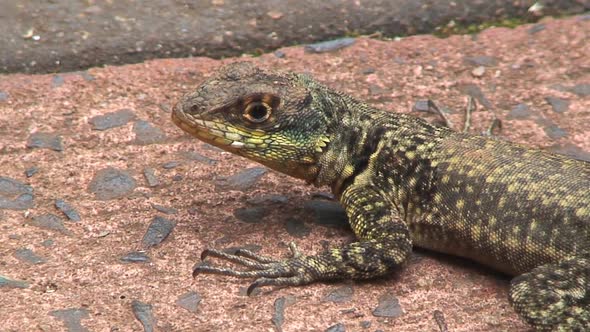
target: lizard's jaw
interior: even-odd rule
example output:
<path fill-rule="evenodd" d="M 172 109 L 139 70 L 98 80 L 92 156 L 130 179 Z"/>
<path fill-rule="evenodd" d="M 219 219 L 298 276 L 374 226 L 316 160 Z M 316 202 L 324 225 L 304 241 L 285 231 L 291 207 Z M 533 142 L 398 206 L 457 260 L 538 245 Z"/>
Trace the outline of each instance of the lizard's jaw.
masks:
<path fill-rule="evenodd" d="M 220 126 L 216 122 L 204 120 L 188 115 L 179 108 L 175 106 L 172 113 L 172 121 L 184 131 L 205 142 L 234 153 L 240 153 L 238 152 L 244 145 L 244 143 L 240 141 L 230 139 L 233 137 L 227 137 L 229 133 L 220 130 Z"/>

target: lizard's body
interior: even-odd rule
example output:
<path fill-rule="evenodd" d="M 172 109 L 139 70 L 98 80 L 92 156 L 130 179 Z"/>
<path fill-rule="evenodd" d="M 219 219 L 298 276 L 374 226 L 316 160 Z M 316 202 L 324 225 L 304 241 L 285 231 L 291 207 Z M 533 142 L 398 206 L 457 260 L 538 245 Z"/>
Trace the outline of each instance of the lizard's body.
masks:
<path fill-rule="evenodd" d="M 590 326 L 590 164 L 498 140 L 455 132 L 413 117 L 380 111 L 340 93 L 331 90 L 302 75 L 264 71 L 243 63 L 228 66 L 194 92 L 184 97 L 174 110 L 173 119 L 181 128 L 205 141 L 316 185 L 329 185 L 346 210 L 352 228 L 359 241 L 315 256 L 296 255 L 290 260 L 277 262 L 246 252 L 230 255 L 211 249 L 203 254 L 224 258 L 251 267 L 249 272 L 204 266 L 194 271 L 260 278 L 252 285 L 297 285 L 325 279 L 344 278 L 369 278 L 382 275 L 400 266 L 407 258 L 413 245 L 469 258 L 517 277 L 511 282 L 510 301 L 523 318 L 539 329 L 581 330 Z"/>

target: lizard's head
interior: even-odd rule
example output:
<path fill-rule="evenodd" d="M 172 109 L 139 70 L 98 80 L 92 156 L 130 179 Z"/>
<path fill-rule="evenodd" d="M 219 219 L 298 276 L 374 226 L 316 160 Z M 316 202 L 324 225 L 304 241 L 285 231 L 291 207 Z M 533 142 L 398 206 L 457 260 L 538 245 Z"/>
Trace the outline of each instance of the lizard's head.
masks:
<path fill-rule="evenodd" d="M 318 157 L 329 141 L 327 134 L 329 115 L 314 106 L 318 101 L 313 98 L 323 99 L 317 93 L 321 87 L 305 76 L 292 73 L 280 73 L 261 70 L 246 62 L 225 65 L 214 77 L 207 80 L 193 92 L 186 95 L 175 105 L 172 114 L 172 119 L 181 129 L 206 142 L 236 154 L 249 158 L 281 172 L 310 181 L 314 180 L 318 171 Z"/>

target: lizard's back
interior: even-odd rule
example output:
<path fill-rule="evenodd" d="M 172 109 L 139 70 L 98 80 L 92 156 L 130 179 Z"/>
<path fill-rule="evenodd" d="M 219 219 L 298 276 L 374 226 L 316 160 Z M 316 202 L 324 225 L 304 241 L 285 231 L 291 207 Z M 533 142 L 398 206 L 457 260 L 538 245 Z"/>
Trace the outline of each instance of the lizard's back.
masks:
<path fill-rule="evenodd" d="M 508 142 L 456 133 L 441 141 L 433 163 L 432 188 L 424 217 L 410 223 L 414 241 L 419 246 L 470 258 L 515 276 L 542 264 L 556 262 L 590 252 L 590 163 L 527 148 Z"/>

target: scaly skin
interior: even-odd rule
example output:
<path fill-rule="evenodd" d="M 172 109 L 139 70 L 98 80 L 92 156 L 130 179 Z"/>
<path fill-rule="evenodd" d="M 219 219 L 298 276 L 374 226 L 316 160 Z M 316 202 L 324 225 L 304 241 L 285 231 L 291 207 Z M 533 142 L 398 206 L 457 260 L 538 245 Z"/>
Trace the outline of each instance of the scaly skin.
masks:
<path fill-rule="evenodd" d="M 246 266 L 249 270 L 243 271 L 200 265 L 193 273 L 212 273 L 257 278 L 249 290 L 264 285 L 299 285 L 326 279 L 364 279 L 383 275 L 401 266 L 408 257 L 413 245 L 468 258 L 515 276 L 511 284 L 509 300 L 521 317 L 538 330 L 582 331 L 590 328 L 590 164 L 584 162 L 502 141 L 460 133 L 408 116 L 377 110 L 344 94 L 332 90 L 303 75 L 261 70 L 244 62 L 227 66 L 197 89 L 183 97 L 173 110 L 172 119 L 180 128 L 202 140 L 318 186 L 329 185 L 344 207 L 358 242 L 315 255 L 304 255 L 295 251 L 291 259 L 279 262 L 244 250 L 232 255 L 215 250 L 205 250 L 202 256 L 214 256 Z"/>

